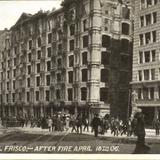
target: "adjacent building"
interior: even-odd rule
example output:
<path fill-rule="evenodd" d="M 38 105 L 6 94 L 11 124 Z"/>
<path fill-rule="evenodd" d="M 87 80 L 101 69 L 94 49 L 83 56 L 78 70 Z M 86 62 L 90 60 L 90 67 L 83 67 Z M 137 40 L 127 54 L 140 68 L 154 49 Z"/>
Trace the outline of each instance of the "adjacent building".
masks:
<path fill-rule="evenodd" d="M 129 91 L 129 82 L 131 81 L 133 25 L 133 7 L 129 0 L 123 2 L 115 0 L 64 0 L 61 7 L 63 8 L 49 12 L 40 11 L 34 15 L 23 13 L 15 25 L 11 27 L 10 46 L 7 52 L 2 57 L 1 64 L 5 63 L 5 67 L 3 66 L 0 71 L 1 75 L 6 73 L 6 77 L 1 77 L 1 85 L 5 88 L 0 91 L 1 97 L 1 102 L 2 116 L 10 116 L 19 115 L 41 117 L 39 116 L 51 115 L 55 112 L 61 111 L 67 113 L 92 117 L 93 114 L 98 112 L 102 115 L 109 114 L 122 119 L 126 119 L 130 112 Z M 1 51 L 1 54 L 5 52 Z"/>
<path fill-rule="evenodd" d="M 145 115 L 145 120 L 148 125 L 152 124 L 153 120 L 159 117 L 160 115 L 160 51 L 160 14 L 160 2 L 157 0 L 136 0 L 135 3 L 135 9 L 134 32 L 134 41 L 133 64 L 133 72 L 132 85 L 134 96 L 134 105 L 136 108 L 140 108 Z"/>

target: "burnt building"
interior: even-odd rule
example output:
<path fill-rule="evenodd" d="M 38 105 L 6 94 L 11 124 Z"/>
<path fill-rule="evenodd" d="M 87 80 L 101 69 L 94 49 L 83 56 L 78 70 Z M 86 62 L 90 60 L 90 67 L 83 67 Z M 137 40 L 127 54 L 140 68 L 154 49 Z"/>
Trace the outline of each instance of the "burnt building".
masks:
<path fill-rule="evenodd" d="M 23 13 L 15 25 L 11 27 L 11 35 L 10 58 L 11 64 L 9 72 L 11 76 L 10 82 L 5 84 L 6 90 L 10 92 L 3 95 L 6 97 L 8 93 L 8 99 L 5 99 L 5 105 L 1 105 L 2 109 L 8 108 L 6 115 L 20 115 L 33 116 L 37 117 L 47 115 L 51 115 L 55 112 L 61 111 L 66 113 L 75 114 L 80 114 L 83 116 L 91 116 L 97 112 L 102 115 L 109 114 L 122 119 L 126 119 L 129 112 L 129 83 L 131 80 L 132 44 L 133 26 L 132 24 L 133 12 L 132 4 L 127 1 L 122 2 L 116 0 L 112 1 L 108 0 L 66 0 L 62 2 L 62 8 L 49 12 L 44 12 L 40 11 L 34 15 Z M 5 72 L 2 68 L 1 73 Z M 11 87 L 7 88 L 7 84 Z"/>
<path fill-rule="evenodd" d="M 159 85 L 160 79 L 160 67 L 159 62 L 160 58 L 159 49 L 159 30 L 160 18 L 159 20 L 160 11 L 159 13 L 160 2 L 156 0 L 136 0 L 135 3 L 135 19 L 134 24 L 135 28 L 134 35 L 134 41 L 133 64 L 133 72 L 132 85 L 134 96 L 134 103 L 133 101 L 134 108 L 138 108 L 141 109 L 145 116 L 145 120 L 148 125 L 152 124 L 153 120 L 159 117 L 160 113 L 160 83 Z"/>

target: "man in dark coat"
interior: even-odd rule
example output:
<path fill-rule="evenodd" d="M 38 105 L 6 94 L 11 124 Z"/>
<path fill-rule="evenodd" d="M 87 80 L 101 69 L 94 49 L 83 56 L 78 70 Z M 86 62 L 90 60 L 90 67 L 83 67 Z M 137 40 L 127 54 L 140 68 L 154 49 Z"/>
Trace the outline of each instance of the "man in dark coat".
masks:
<path fill-rule="evenodd" d="M 81 115 L 78 115 L 76 120 L 77 128 L 77 133 L 81 133 L 82 135 L 82 119 Z"/>
<path fill-rule="evenodd" d="M 93 117 L 92 124 L 91 122 L 94 132 L 96 138 L 98 135 L 98 128 L 100 125 L 100 117 L 99 119 L 98 114 L 95 114 L 94 119 Z"/>
<path fill-rule="evenodd" d="M 134 153 L 147 153 L 149 151 L 150 147 L 146 146 L 145 143 L 145 125 L 144 116 L 141 112 L 137 114 L 137 122 L 135 130 L 137 137 L 136 147 Z"/>
<path fill-rule="evenodd" d="M 156 135 L 159 135 L 160 126 L 160 122 L 158 118 L 157 118 L 154 123 L 154 127 L 155 129 Z"/>

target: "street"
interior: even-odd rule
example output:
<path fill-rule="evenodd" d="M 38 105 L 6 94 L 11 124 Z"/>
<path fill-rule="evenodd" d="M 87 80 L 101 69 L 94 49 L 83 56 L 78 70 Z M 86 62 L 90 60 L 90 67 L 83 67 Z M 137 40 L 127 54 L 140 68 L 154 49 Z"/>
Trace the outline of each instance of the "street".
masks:
<path fill-rule="evenodd" d="M 69 129 L 69 131 L 59 132 L 48 132 L 48 130 L 43 130 L 39 128 L 29 129 L 31 128 L 8 128 L 10 129 L 5 129 L 1 130 L 0 139 L 0 152 L 3 153 L 88 153 L 86 154 L 95 153 L 104 153 L 109 154 L 107 153 L 116 154 L 129 154 L 133 153 L 135 146 L 136 141 L 136 137 L 128 137 L 124 136 L 116 137 L 112 136 L 110 133 L 103 135 L 99 135 L 98 139 L 94 137 L 93 133 L 89 132 L 85 132 L 82 134 L 72 133 L 71 134 Z M 154 137 L 148 136 L 147 135 L 146 140 L 147 145 L 149 145 L 151 149 L 148 153 L 156 154 L 160 153 L 160 141 L 159 137 L 153 136 Z"/>

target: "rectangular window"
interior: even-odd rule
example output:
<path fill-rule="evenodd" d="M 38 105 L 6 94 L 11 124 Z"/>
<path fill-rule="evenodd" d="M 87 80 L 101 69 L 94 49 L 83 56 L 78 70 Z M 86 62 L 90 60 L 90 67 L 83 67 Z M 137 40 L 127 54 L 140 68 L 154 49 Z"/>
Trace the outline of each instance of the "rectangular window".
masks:
<path fill-rule="evenodd" d="M 31 101 L 30 100 L 30 92 L 27 92 L 27 102 Z"/>
<path fill-rule="evenodd" d="M 144 70 L 144 80 L 149 80 L 149 70 Z"/>
<path fill-rule="evenodd" d="M 146 0 L 147 4 L 147 7 L 151 7 L 152 5 L 152 0 Z"/>
<path fill-rule="evenodd" d="M 37 46 L 40 47 L 41 47 L 41 40 L 40 36 L 37 40 Z"/>
<path fill-rule="evenodd" d="M 143 99 L 146 100 L 148 99 L 148 95 L 149 93 L 148 88 L 143 88 Z"/>
<path fill-rule="evenodd" d="M 150 89 L 150 99 L 154 99 L 154 88 L 152 86 Z"/>
<path fill-rule="evenodd" d="M 58 99 L 59 101 L 60 97 L 60 90 L 58 88 L 56 91 L 56 99 Z"/>
<path fill-rule="evenodd" d="M 74 65 L 74 56 L 72 55 L 70 56 L 69 57 L 69 67 L 73 67 Z"/>
<path fill-rule="evenodd" d="M 50 71 L 51 69 L 51 61 L 47 61 L 47 71 Z"/>
<path fill-rule="evenodd" d="M 88 36 L 83 36 L 83 48 L 87 48 L 89 43 L 89 41 Z"/>
<path fill-rule="evenodd" d="M 152 32 L 153 42 L 156 42 L 156 31 L 154 31 Z"/>
<path fill-rule="evenodd" d="M 15 93 L 12 93 L 12 102 L 15 102 Z"/>
<path fill-rule="evenodd" d="M 47 57 L 51 57 L 51 47 L 50 47 L 48 48 L 47 49 Z"/>
<path fill-rule="evenodd" d="M 46 101 L 49 101 L 50 99 L 50 91 L 46 91 Z"/>
<path fill-rule="evenodd" d="M 73 36 L 75 33 L 75 25 L 73 24 L 71 25 L 70 26 L 70 36 Z"/>
<path fill-rule="evenodd" d="M 87 52 L 83 52 L 82 55 L 82 63 L 83 65 L 87 65 L 88 62 L 87 57 Z"/>
<path fill-rule="evenodd" d="M 62 59 L 60 57 L 57 61 L 57 63 L 59 67 L 62 66 Z"/>
<path fill-rule="evenodd" d="M 140 64 L 143 63 L 143 52 L 139 51 L 139 62 Z"/>
<path fill-rule="evenodd" d="M 39 87 L 40 85 L 40 76 L 36 77 L 36 86 Z"/>
<path fill-rule="evenodd" d="M 27 78 L 27 87 L 30 87 L 30 78 Z"/>
<path fill-rule="evenodd" d="M 69 88 L 68 91 L 68 101 L 72 101 L 73 99 L 73 93 L 72 88 Z"/>
<path fill-rule="evenodd" d="M 41 57 L 41 51 L 39 49 L 37 52 L 37 59 L 38 61 Z"/>
<path fill-rule="evenodd" d="M 36 101 L 39 101 L 39 91 L 36 91 Z"/>
<path fill-rule="evenodd" d="M 140 45 L 143 45 L 143 34 L 140 34 L 139 37 L 140 41 Z"/>
<path fill-rule="evenodd" d="M 151 69 L 151 80 L 155 80 L 155 69 Z"/>
<path fill-rule="evenodd" d="M 156 60 L 156 51 L 154 50 L 151 51 L 152 57 L 152 62 L 155 62 Z"/>
<path fill-rule="evenodd" d="M 82 71 L 82 82 L 87 82 L 88 78 L 88 70 L 86 69 L 82 69 L 81 73 Z"/>
<path fill-rule="evenodd" d="M 140 23 L 142 28 L 144 25 L 144 16 L 141 16 L 140 19 Z"/>
<path fill-rule="evenodd" d="M 28 75 L 31 74 L 31 66 L 29 64 L 28 69 Z"/>
<path fill-rule="evenodd" d="M 48 43 L 49 45 L 52 41 L 52 34 L 50 32 L 48 35 Z"/>
<path fill-rule="evenodd" d="M 146 64 L 148 62 L 150 62 L 150 51 L 146 51 L 145 53 L 144 51 L 145 60 Z"/>
<path fill-rule="evenodd" d="M 61 80 L 61 74 L 59 73 L 57 73 L 57 82 L 60 82 Z"/>
<path fill-rule="evenodd" d="M 88 30 L 89 28 L 89 22 L 86 18 L 84 21 L 83 19 L 83 30 L 84 32 Z"/>
<path fill-rule="evenodd" d="M 15 89 L 15 80 L 13 80 L 13 89 Z"/>
<path fill-rule="evenodd" d="M 87 99 L 87 88 L 86 87 L 82 87 L 81 90 L 81 100 L 84 101 Z"/>
<path fill-rule="evenodd" d="M 38 63 L 37 66 L 37 73 L 40 73 L 40 63 Z"/>
<path fill-rule="evenodd" d="M 107 69 L 101 69 L 101 82 L 105 82 L 105 83 L 109 81 L 109 70 Z"/>
<path fill-rule="evenodd" d="M 29 45 L 28 46 L 30 51 L 32 48 L 32 40 L 29 40 Z"/>
<path fill-rule="evenodd" d="M 109 64 L 110 60 L 110 54 L 107 52 L 101 52 L 101 64 L 105 65 L 109 65 L 110 63 Z"/>
<path fill-rule="evenodd" d="M 138 71 L 139 79 L 139 81 L 142 81 L 142 71 Z"/>
<path fill-rule="evenodd" d="M 28 62 L 31 62 L 31 53 L 29 53 L 28 56 Z"/>
<path fill-rule="evenodd" d="M 151 24 L 151 14 L 149 14 L 145 16 L 146 20 L 146 26 Z"/>
<path fill-rule="evenodd" d="M 130 17 L 130 9 L 126 7 L 122 7 L 122 17 L 125 19 L 129 19 Z"/>
<path fill-rule="evenodd" d="M 49 86 L 50 86 L 50 75 L 47 75 L 46 78 L 46 85 Z"/>
<path fill-rule="evenodd" d="M 73 83 L 73 71 L 69 71 L 68 74 L 68 83 Z"/>
<path fill-rule="evenodd" d="M 153 23 L 156 23 L 157 21 L 157 12 L 154 12 L 153 15 Z"/>
<path fill-rule="evenodd" d="M 107 102 L 108 100 L 108 89 L 106 88 L 100 88 L 100 101 Z"/>
<path fill-rule="evenodd" d="M 151 36 L 150 32 L 149 32 L 145 34 L 145 44 L 147 44 L 151 43 Z"/>
<path fill-rule="evenodd" d="M 74 40 L 71 40 L 69 41 L 70 51 L 72 51 L 74 50 Z"/>

